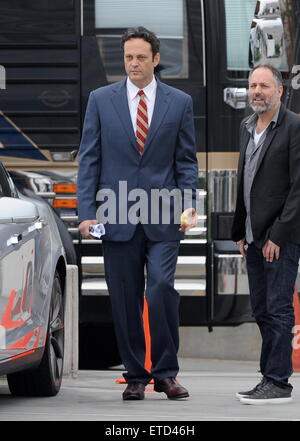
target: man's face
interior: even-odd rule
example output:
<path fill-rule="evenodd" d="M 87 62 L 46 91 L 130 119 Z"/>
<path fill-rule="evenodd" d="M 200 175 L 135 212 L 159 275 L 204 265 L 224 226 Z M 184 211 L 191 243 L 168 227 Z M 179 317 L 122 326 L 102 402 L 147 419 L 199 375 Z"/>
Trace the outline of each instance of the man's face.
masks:
<path fill-rule="evenodd" d="M 254 112 L 258 114 L 262 114 L 266 113 L 271 110 L 278 107 L 283 91 L 283 87 L 278 85 L 273 75 L 272 71 L 266 68 L 257 68 L 252 74 L 249 80 L 249 89 L 248 93 L 250 105 Z"/>
<path fill-rule="evenodd" d="M 135 85 L 141 89 L 147 86 L 152 80 L 154 72 L 154 68 L 158 65 L 160 58 L 160 54 L 158 53 L 153 57 L 152 49 L 150 43 L 142 39 L 138 38 L 132 38 L 124 43 L 124 59 L 125 69 L 127 74 L 130 79 Z"/>

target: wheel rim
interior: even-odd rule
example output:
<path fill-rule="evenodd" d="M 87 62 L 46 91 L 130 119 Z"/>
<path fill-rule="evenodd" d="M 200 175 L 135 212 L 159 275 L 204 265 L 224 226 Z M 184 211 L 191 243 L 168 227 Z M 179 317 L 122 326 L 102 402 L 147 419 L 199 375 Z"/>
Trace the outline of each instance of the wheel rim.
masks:
<path fill-rule="evenodd" d="M 61 380 L 63 368 L 64 340 L 64 319 L 62 294 L 60 284 L 58 277 L 55 277 L 53 288 L 51 304 L 50 315 L 49 331 L 50 345 L 50 355 L 51 369 L 54 381 L 56 385 L 59 385 Z"/>

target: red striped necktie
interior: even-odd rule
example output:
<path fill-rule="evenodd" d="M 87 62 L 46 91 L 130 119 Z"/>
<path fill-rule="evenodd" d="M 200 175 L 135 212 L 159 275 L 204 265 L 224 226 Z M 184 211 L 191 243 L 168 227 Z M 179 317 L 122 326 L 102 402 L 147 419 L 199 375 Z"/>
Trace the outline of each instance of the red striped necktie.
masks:
<path fill-rule="evenodd" d="M 137 93 L 140 97 L 140 99 L 137 110 L 137 123 L 136 134 L 137 146 L 140 153 L 141 154 L 143 153 L 146 140 L 148 133 L 148 120 L 147 105 L 145 99 L 145 95 L 142 89 Z"/>

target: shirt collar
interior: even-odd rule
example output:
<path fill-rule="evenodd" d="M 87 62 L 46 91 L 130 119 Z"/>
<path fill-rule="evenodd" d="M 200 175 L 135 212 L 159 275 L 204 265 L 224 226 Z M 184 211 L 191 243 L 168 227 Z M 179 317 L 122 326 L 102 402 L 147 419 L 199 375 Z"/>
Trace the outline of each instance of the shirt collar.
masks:
<path fill-rule="evenodd" d="M 154 96 L 156 91 L 157 86 L 157 82 L 154 76 L 152 80 L 146 87 L 142 89 L 147 99 L 151 100 Z M 140 89 L 135 85 L 131 82 L 131 81 L 128 76 L 127 79 L 127 90 L 129 95 L 129 99 L 131 100 L 135 99 Z"/>
<path fill-rule="evenodd" d="M 278 121 L 280 109 L 281 108 L 281 104 L 280 104 L 272 119 L 273 124 L 274 122 L 273 127 L 275 127 L 276 126 Z"/>
<path fill-rule="evenodd" d="M 246 122 L 246 127 L 249 132 L 252 133 L 253 130 L 256 125 L 257 121 L 258 118 L 256 113 L 255 113 L 251 115 Z M 274 128 L 276 125 L 278 121 L 279 114 L 281 106 L 281 104 L 280 104 L 272 119 L 270 124 L 272 124 L 272 128 Z"/>

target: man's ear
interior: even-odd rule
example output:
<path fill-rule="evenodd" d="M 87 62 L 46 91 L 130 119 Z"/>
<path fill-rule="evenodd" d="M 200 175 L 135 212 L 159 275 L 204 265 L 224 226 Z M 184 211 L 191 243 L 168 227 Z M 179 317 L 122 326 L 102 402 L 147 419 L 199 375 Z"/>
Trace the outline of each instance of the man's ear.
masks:
<path fill-rule="evenodd" d="M 159 64 L 160 58 L 160 53 L 156 53 L 153 60 L 155 67 Z"/>
<path fill-rule="evenodd" d="M 279 86 L 278 90 L 280 97 L 282 96 L 283 92 L 284 88 L 283 90 L 283 86 Z"/>

